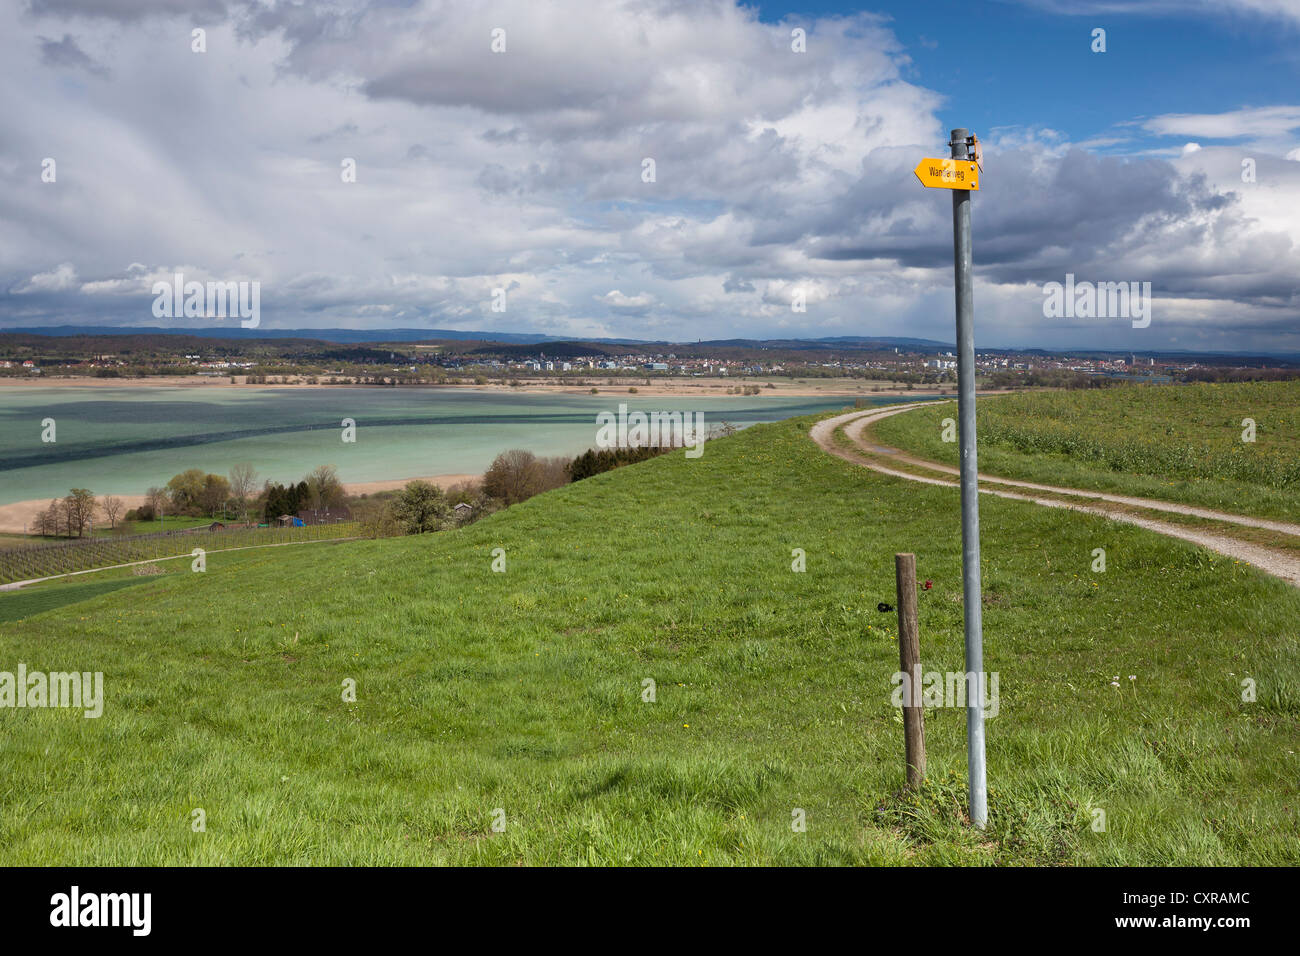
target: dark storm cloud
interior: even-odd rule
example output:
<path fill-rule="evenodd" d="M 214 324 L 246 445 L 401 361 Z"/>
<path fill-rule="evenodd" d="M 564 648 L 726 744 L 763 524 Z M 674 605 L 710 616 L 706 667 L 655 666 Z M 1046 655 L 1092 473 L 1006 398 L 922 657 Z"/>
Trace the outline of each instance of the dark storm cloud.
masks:
<path fill-rule="evenodd" d="M 28 11 L 35 16 L 67 18 L 74 17 L 109 19 L 124 22 L 134 22 L 154 16 L 199 15 L 207 22 L 224 17 L 230 5 L 223 0 L 29 0 Z"/>
<path fill-rule="evenodd" d="M 75 39 L 69 34 L 64 34 L 61 40 L 56 41 L 40 37 L 42 64 L 57 68 L 67 68 L 82 69 L 94 75 L 106 76 L 108 72 L 106 68 L 89 57 L 78 45 Z"/>
<path fill-rule="evenodd" d="M 1239 206 L 1239 195 L 1211 189 L 1203 175 L 1182 176 L 1171 162 L 1150 158 L 1123 159 L 1072 149 L 1044 164 L 1042 152 L 1022 148 L 996 153 L 988 159 L 981 189 L 973 195 L 972 213 L 978 236 L 976 263 L 981 277 L 996 282 L 1046 281 L 1091 267 L 1118 269 L 1124 261 L 1178 256 L 1180 250 L 1195 250 L 1247 225 Z M 939 189 L 925 193 L 926 211 L 918 217 L 886 216 L 905 187 L 917 194 L 920 185 L 913 178 L 881 190 L 876 174 L 867 174 L 822 216 L 805 223 L 786 223 L 784 229 L 807 236 L 813 256 L 835 261 L 888 259 L 907 267 L 940 268 L 951 265 L 951 243 L 942 226 L 948 214 L 948 195 Z M 1268 297 L 1287 281 L 1280 276 L 1261 276 L 1232 283 L 1213 283 L 1199 264 L 1187 272 L 1205 281 L 1189 281 L 1190 275 L 1179 276 L 1176 262 L 1162 267 L 1161 286 L 1170 290 L 1198 291 L 1212 296 L 1231 288 L 1234 296 L 1248 288 Z M 1230 252 L 1223 263 L 1235 273 L 1237 267 Z"/>

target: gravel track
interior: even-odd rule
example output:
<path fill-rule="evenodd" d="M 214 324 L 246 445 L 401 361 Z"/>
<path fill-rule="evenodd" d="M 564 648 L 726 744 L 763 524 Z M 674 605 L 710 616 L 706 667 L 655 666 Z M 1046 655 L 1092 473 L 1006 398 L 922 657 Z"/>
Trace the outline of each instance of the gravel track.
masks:
<path fill-rule="evenodd" d="M 1090 514 L 1130 524 L 1205 547 L 1218 553 L 1250 564 L 1295 586 L 1300 587 L 1300 557 L 1221 534 L 1188 527 L 1138 515 L 1003 490 L 1008 487 L 1111 502 L 1156 511 L 1172 512 L 1300 537 L 1300 525 L 1226 513 L 1158 500 L 1018 481 L 980 474 L 981 483 L 1000 487 L 980 487 L 980 493 Z M 959 483 L 942 478 L 923 476 L 892 468 L 836 444 L 833 435 L 838 428 L 845 426 L 845 434 L 866 453 L 889 456 L 901 463 L 925 468 L 941 474 L 958 475 L 958 469 L 912 457 L 896 450 L 866 443 L 861 434 L 865 427 L 884 418 L 930 403 L 913 403 L 881 409 L 851 412 L 817 422 L 810 431 L 810 438 L 827 453 L 882 474 L 922 483 L 957 488 Z"/>

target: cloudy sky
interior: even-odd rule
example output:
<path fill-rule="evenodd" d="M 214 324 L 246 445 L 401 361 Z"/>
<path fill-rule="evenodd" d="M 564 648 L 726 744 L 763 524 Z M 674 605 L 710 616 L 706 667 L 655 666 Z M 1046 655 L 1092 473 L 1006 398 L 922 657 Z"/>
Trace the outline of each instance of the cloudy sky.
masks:
<path fill-rule="evenodd" d="M 692 341 L 699 338 L 894 335 L 952 340 L 951 195 L 920 186 L 911 171 L 922 157 L 946 155 L 949 128 L 971 127 L 985 144 L 984 176 L 973 201 L 977 345 L 1300 351 L 1300 0 L 1023 0 L 939 2 L 737 4 L 723 0 L 417 0 L 237 3 L 225 0 L 28 0 L 0 5 L 0 326 L 187 324 L 153 317 L 152 283 L 165 278 L 260 282 L 262 327 L 453 328 Z M 1045 318 L 1043 285 L 1072 274 L 1080 281 L 1150 281 L 1154 297 L 1151 326 L 1136 330 L 1127 319 Z M 493 311 L 493 289 L 504 289 L 505 312 Z"/>

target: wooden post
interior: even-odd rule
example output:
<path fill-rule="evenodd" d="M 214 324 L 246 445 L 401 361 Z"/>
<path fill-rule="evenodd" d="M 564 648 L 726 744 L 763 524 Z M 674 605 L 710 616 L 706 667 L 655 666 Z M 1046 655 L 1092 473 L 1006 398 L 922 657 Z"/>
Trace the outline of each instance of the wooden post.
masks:
<path fill-rule="evenodd" d="M 896 590 L 899 627 L 898 640 L 900 655 L 900 670 L 905 676 L 903 717 L 905 736 L 905 755 L 907 771 L 907 788 L 912 789 L 920 788 L 925 776 L 926 765 L 919 643 L 915 557 L 913 553 L 897 553 L 895 557 L 896 569 Z"/>

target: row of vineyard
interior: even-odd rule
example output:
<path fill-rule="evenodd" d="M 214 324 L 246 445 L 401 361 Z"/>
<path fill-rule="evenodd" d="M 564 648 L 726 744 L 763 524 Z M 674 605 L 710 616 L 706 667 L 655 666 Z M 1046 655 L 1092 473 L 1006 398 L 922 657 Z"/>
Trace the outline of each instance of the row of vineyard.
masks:
<path fill-rule="evenodd" d="M 251 527 L 170 532 L 107 538 L 90 538 L 30 545 L 0 550 L 0 584 L 144 561 L 189 555 L 196 548 L 206 551 L 304 541 L 351 537 L 359 533 L 356 521 L 298 527 Z"/>

